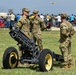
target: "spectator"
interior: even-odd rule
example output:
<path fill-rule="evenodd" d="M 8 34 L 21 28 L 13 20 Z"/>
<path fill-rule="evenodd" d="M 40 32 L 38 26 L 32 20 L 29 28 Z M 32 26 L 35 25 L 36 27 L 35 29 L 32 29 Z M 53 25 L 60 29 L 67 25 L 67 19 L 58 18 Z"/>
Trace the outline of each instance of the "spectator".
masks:
<path fill-rule="evenodd" d="M 44 15 L 42 14 L 41 13 L 40 17 L 44 22 Z"/>
<path fill-rule="evenodd" d="M 9 13 L 6 18 L 6 27 L 9 28 L 10 26 L 11 17 Z"/>
<path fill-rule="evenodd" d="M 51 30 L 51 27 L 53 23 L 52 22 L 52 18 L 50 18 L 47 24 L 47 30 Z"/>
<path fill-rule="evenodd" d="M 52 13 L 51 17 L 52 21 L 52 26 L 55 26 L 55 17 Z"/>
<path fill-rule="evenodd" d="M 75 19 L 75 16 L 72 14 L 70 17 L 70 22 L 73 23 Z"/>
<path fill-rule="evenodd" d="M 11 16 L 11 19 L 10 24 L 12 28 L 14 26 L 15 16 L 14 14 L 9 15 Z"/>
<path fill-rule="evenodd" d="M 20 14 L 17 14 L 16 16 L 16 20 L 17 22 L 20 18 L 21 17 Z"/>
<path fill-rule="evenodd" d="M 0 18 L 0 27 L 4 27 L 4 19 L 2 15 Z"/>
<path fill-rule="evenodd" d="M 60 27 L 61 19 L 60 13 L 56 18 L 57 18 L 58 26 L 59 27 Z"/>
<path fill-rule="evenodd" d="M 50 17 L 48 13 L 46 16 L 47 22 L 48 22 Z"/>

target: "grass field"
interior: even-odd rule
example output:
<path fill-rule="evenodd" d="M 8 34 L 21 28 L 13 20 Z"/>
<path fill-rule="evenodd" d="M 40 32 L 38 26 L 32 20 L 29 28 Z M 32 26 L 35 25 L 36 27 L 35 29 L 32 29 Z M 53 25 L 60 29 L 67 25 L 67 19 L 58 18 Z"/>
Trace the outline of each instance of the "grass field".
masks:
<path fill-rule="evenodd" d="M 25 65 L 23 65 L 20 67 L 13 69 L 3 69 L 2 61 L 3 57 L 3 54 L 6 48 L 12 46 L 18 49 L 17 44 L 16 46 L 17 42 L 12 39 L 9 34 L 9 30 L 8 29 L 0 28 L 0 75 L 76 75 L 76 32 L 72 39 L 72 48 L 73 60 L 73 64 L 72 68 L 65 70 L 63 70 L 61 69 L 59 64 L 58 63 L 53 66 L 53 70 L 52 70 L 48 72 L 40 72 L 38 67 L 32 67 L 34 68 L 29 67 L 28 69 Z M 44 31 L 42 35 L 43 39 L 43 44 L 44 48 L 47 48 L 55 52 L 60 54 L 59 45 L 59 41 L 58 43 L 59 37 L 59 31 Z"/>

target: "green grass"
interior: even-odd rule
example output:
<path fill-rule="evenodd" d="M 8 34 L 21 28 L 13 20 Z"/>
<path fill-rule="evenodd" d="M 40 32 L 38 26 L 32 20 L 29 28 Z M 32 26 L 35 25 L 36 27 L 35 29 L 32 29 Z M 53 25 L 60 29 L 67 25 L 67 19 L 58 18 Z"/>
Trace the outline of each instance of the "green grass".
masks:
<path fill-rule="evenodd" d="M 22 67 L 20 67 L 13 69 L 3 69 L 2 61 L 3 59 L 3 54 L 6 48 L 12 46 L 18 49 L 17 44 L 16 46 L 17 42 L 12 39 L 9 34 L 9 30 L 8 29 L 0 28 L 0 75 L 76 75 L 76 62 L 75 64 L 76 56 L 76 32 L 72 39 L 72 48 L 73 60 L 73 64 L 72 68 L 65 70 L 63 70 L 61 69 L 59 64 L 57 62 L 57 64 L 53 66 L 53 70 L 48 72 L 40 72 L 38 67 L 32 67 L 34 68 L 29 67 L 28 69 L 25 65 L 22 65 Z M 44 31 L 43 33 L 42 31 L 43 43 L 44 48 L 47 48 L 55 52 L 60 54 L 59 45 L 59 41 L 58 43 L 59 37 L 59 31 Z"/>

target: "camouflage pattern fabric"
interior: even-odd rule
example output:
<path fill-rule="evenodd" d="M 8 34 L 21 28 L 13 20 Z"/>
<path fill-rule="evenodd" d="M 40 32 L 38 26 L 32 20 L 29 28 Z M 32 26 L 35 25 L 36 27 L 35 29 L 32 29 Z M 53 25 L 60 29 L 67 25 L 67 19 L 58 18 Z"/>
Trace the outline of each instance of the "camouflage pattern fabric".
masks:
<path fill-rule="evenodd" d="M 41 50 L 43 49 L 42 42 L 42 37 L 41 33 L 42 35 L 41 29 L 47 28 L 46 27 L 46 26 L 44 22 L 45 21 L 43 21 L 38 17 L 36 18 L 31 19 L 31 20 L 30 24 L 31 22 L 30 26 L 31 24 L 30 28 L 33 36 L 33 38 L 36 43 L 36 40 L 39 47 L 40 51 Z"/>
<path fill-rule="evenodd" d="M 28 38 L 31 38 L 30 27 L 30 21 L 28 19 L 24 19 L 22 16 L 16 25 L 16 27 L 20 29 L 27 37 L 28 35 Z"/>
<path fill-rule="evenodd" d="M 62 54 L 64 58 L 64 64 L 68 65 L 66 64 L 72 64 L 72 60 L 71 47 L 71 41 L 72 43 L 71 39 L 73 35 L 75 32 L 73 27 L 72 24 L 65 20 L 64 19 L 60 26 L 60 49 Z"/>

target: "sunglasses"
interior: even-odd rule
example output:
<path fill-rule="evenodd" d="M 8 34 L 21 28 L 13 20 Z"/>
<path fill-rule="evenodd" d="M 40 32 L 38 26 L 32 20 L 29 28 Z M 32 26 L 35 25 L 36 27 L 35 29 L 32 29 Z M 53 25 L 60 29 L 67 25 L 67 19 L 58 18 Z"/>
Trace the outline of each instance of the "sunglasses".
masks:
<path fill-rule="evenodd" d="M 27 11 L 25 12 L 29 13 L 29 11 Z"/>

